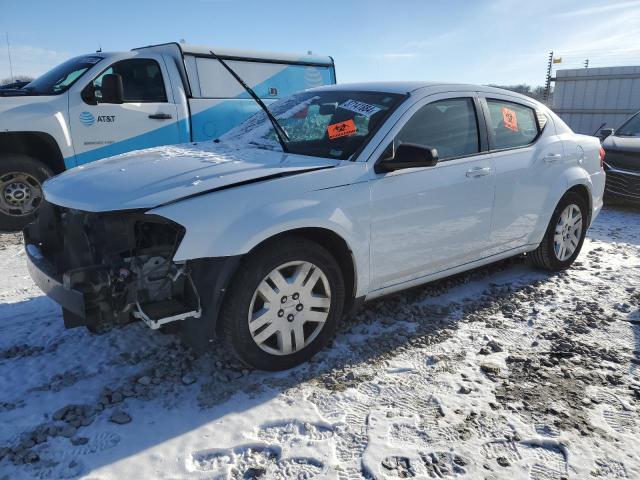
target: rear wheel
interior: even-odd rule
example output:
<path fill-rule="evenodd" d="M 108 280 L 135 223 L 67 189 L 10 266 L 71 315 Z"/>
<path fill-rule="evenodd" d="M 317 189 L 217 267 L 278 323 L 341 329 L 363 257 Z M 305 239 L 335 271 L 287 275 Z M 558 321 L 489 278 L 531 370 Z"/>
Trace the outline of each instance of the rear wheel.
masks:
<path fill-rule="evenodd" d="M 302 237 L 293 237 L 269 244 L 250 254 L 241 265 L 228 292 L 221 314 L 222 329 L 225 342 L 234 354 L 244 363 L 254 368 L 265 370 L 282 370 L 291 368 L 307 360 L 328 343 L 332 336 L 342 312 L 344 301 L 344 284 L 340 269 L 332 255 L 321 246 Z"/>
<path fill-rule="evenodd" d="M 582 247 L 588 226 L 588 206 L 583 197 L 573 192 L 569 192 L 561 199 L 552 216 L 543 240 L 537 249 L 529 254 L 532 263 L 536 266 L 552 271 L 559 271 L 567 268 L 574 262 Z"/>
<path fill-rule="evenodd" d="M 7 157 L 0 158 L 0 231 L 9 232 L 19 231 L 34 219 L 35 213 L 43 198 L 42 183 L 54 174 L 46 165 L 31 157 L 19 154 L 13 154 Z"/>

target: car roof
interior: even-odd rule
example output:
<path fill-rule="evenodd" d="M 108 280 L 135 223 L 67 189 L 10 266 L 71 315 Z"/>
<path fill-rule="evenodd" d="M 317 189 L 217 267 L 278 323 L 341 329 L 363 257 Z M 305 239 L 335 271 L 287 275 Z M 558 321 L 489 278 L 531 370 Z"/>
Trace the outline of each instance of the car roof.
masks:
<path fill-rule="evenodd" d="M 494 87 L 479 85 L 449 82 L 406 81 L 388 81 L 386 82 L 375 82 L 347 83 L 332 85 L 327 85 L 311 89 L 308 91 L 327 91 L 332 90 L 355 91 L 366 91 L 390 93 L 403 94 L 408 94 L 423 89 L 428 89 L 429 93 L 433 93 L 455 91 L 472 91 L 507 95 L 536 102 L 530 97 L 511 91 Z"/>

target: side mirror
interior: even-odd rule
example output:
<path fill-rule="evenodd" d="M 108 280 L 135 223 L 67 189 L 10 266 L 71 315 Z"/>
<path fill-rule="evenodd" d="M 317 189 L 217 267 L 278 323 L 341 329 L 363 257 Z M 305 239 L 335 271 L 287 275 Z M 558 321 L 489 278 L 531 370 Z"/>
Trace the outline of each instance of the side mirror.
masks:
<path fill-rule="evenodd" d="M 609 136 L 613 135 L 614 134 L 614 130 L 615 129 L 611 128 L 600 129 L 600 138 L 603 140 Z"/>
<path fill-rule="evenodd" d="M 410 143 L 401 143 L 395 150 L 391 155 L 385 156 L 376 164 L 375 169 L 376 173 L 381 173 L 410 168 L 419 168 L 435 166 L 438 162 L 438 154 L 437 149 L 427 146 Z"/>
<path fill-rule="evenodd" d="M 100 103 L 106 103 L 119 104 L 123 103 L 123 96 L 124 98 L 122 77 L 118 74 L 105 74 L 102 78 L 101 94 Z"/>

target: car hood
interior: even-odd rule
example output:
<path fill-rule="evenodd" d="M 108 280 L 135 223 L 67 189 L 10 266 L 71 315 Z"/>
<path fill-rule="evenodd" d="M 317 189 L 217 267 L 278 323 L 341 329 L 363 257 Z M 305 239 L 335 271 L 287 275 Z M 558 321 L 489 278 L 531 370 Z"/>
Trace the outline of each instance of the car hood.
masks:
<path fill-rule="evenodd" d="M 256 148 L 231 148 L 209 142 L 159 147 L 124 154 L 74 168 L 45 182 L 44 191 L 46 200 L 54 204 L 83 211 L 98 212 L 132 209 L 148 209 L 184 198 L 240 184 L 336 166 L 340 162 L 324 158 L 297 155 Z"/>

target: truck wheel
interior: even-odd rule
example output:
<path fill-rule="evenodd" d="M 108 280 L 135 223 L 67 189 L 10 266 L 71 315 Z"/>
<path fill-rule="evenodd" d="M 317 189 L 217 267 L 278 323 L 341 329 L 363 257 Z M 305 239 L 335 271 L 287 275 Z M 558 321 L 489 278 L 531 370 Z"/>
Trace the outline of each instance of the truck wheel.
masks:
<path fill-rule="evenodd" d="M 302 237 L 290 237 L 268 244 L 251 253 L 242 263 L 232 281 L 223 305 L 221 316 L 224 343 L 241 361 L 253 368 L 273 371 L 289 369 L 309 359 L 329 342 L 341 317 L 344 303 L 344 284 L 340 268 L 331 254 L 321 246 Z"/>
<path fill-rule="evenodd" d="M 531 262 L 535 266 L 550 271 L 560 271 L 566 269 L 574 262 L 582 247 L 588 226 L 588 207 L 582 196 L 569 191 L 560 201 L 553 214 L 542 242 L 536 250 L 528 254 Z"/>
<path fill-rule="evenodd" d="M 35 159 L 26 155 L 18 154 L 13 154 L 0 158 L 0 231 L 7 232 L 13 232 L 21 230 L 33 220 L 35 213 L 43 198 L 42 183 L 54 174 L 47 166 Z"/>

